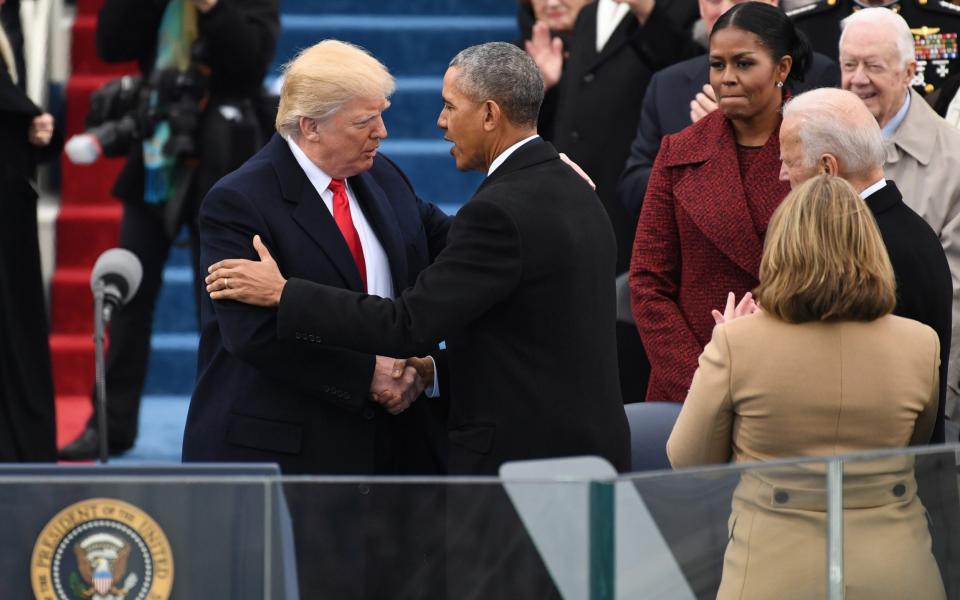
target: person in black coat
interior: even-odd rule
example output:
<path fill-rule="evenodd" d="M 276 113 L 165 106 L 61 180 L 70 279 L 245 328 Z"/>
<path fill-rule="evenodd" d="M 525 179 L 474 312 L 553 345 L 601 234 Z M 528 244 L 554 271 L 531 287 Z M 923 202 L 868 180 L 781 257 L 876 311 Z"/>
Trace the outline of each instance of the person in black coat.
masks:
<path fill-rule="evenodd" d="M 893 181 L 885 181 L 882 167 L 884 157 L 879 125 L 855 94 L 837 89 L 822 89 L 801 94 L 786 105 L 780 132 L 782 164 L 781 179 L 790 181 L 793 186 L 822 171 L 846 178 L 861 195 L 875 216 L 897 279 L 897 305 L 893 314 L 919 321 L 933 328 L 941 339 L 940 402 L 931 442 L 944 442 L 944 406 L 951 335 L 952 280 L 943 249 L 936 234 L 924 220 L 904 203 L 900 192 Z"/>
<path fill-rule="evenodd" d="M 201 265 L 207 266 L 228 256 L 254 255 L 250 243 L 259 233 L 287 276 L 388 297 L 407 288 L 443 247 L 450 221 L 437 207 L 418 199 L 405 175 L 376 149 L 387 133 L 381 116 L 395 82 L 384 66 L 359 48 L 329 39 L 303 51 L 286 69 L 274 136 L 262 150 L 211 188 L 200 208 Z M 422 387 L 412 366 L 401 370 L 404 379 L 394 380 L 395 359 L 328 346 L 303 347 L 277 339 L 276 312 L 233 302 L 213 302 L 205 295 L 201 302 L 202 321 L 197 380 L 187 417 L 182 455 L 184 461 L 275 462 L 285 474 L 373 476 L 438 475 L 446 472 L 444 407 L 423 397 L 401 414 L 390 414 L 390 402 L 417 395 Z M 302 488 L 290 498 L 292 515 L 299 528 L 314 535 L 297 537 L 297 551 L 304 556 L 346 556 L 346 560 L 322 560 L 313 568 L 299 570 L 301 588 L 320 598 L 435 598 L 444 581 L 435 577 L 434 561 L 423 561 L 436 550 L 443 523 L 435 489 L 380 485 L 329 487 L 319 495 Z M 352 224 L 360 241 L 363 263 L 359 265 L 339 220 L 333 177 L 342 183 Z"/>
<path fill-rule="evenodd" d="M 402 292 L 443 248 L 450 220 L 445 214 L 416 196 L 404 174 L 387 157 L 366 155 L 387 135 L 380 115 L 395 84 L 384 66 L 360 49 L 341 42 L 324 41 L 302 52 L 286 70 L 277 122 L 278 132 L 261 151 L 211 189 L 200 210 L 201 264 L 208 265 L 237 254 L 252 254 L 251 239 L 258 233 L 287 276 L 387 297 Z M 423 400 L 400 415 L 391 415 L 378 395 L 385 381 L 393 387 L 394 359 L 330 347 L 303 348 L 276 339 L 276 313 L 233 302 L 215 302 L 203 297 L 198 377 L 186 423 L 183 454 L 185 461 L 261 461 L 278 463 L 284 473 L 374 475 L 439 474 L 445 472 L 442 425 Z M 363 266 L 358 265 L 337 219 L 331 178 L 341 178 L 359 209 L 351 220 L 362 243 Z M 322 123 L 323 136 L 309 128 Z M 363 130 L 352 124 L 365 119 Z M 379 98 L 365 98 L 374 89 Z M 351 98 L 340 104 L 341 93 Z"/>
<path fill-rule="evenodd" d="M 702 51 L 688 33 L 690 2 L 655 2 L 651 0 L 633 0 L 619 4 L 611 0 L 600 0 L 582 7 L 571 35 L 566 38 L 562 47 L 549 41 L 537 24 L 527 48 L 538 64 L 548 86 L 557 82 L 548 92 L 545 112 L 550 118 L 540 120 L 540 133 L 583 168 L 597 185 L 597 192 L 613 226 L 617 247 L 617 274 L 624 273 L 628 268 L 636 226 L 637 217 L 628 213 L 617 199 L 616 184 L 627 158 L 647 84 L 655 71 Z M 619 376 L 622 396 L 626 402 L 642 401 L 646 394 L 649 364 L 637 331 L 633 324 L 617 322 Z M 610 34 L 605 41 L 597 37 Z"/>
<path fill-rule="evenodd" d="M 0 208 L 3 216 L 0 220 L 0 359 L 0 462 L 52 462 L 56 459 L 54 401 L 45 296 L 42 278 L 37 225 L 37 193 L 32 185 L 37 164 L 57 157 L 62 146 L 60 135 L 55 133 L 53 118 L 35 105 L 23 91 L 24 73 L 17 68 L 17 43 L 9 40 L 0 25 L 0 191 Z"/>
<path fill-rule="evenodd" d="M 444 250 L 395 301 L 292 278 L 286 282 L 271 261 L 226 260 L 213 266 L 207 280 L 214 301 L 232 300 L 278 307 L 278 335 L 308 348 L 337 346 L 401 357 L 430 351 L 442 339 L 448 347 L 438 364 L 442 397 L 449 397 L 449 473 L 454 474 L 495 474 L 505 461 L 588 454 L 606 457 L 619 471 L 630 469 L 629 433 L 617 383 L 615 338 L 614 243 L 608 219 L 588 185 L 560 160 L 553 146 L 537 137 L 534 125 L 543 92 L 542 81 L 532 60 L 511 44 L 494 43 L 468 48 L 455 57 L 444 79 L 444 107 L 438 122 L 449 141 L 459 170 L 485 170 L 489 176 L 453 220 Z"/>
<path fill-rule="evenodd" d="M 418 369 L 428 381 L 439 379 L 441 399 L 448 403 L 448 472 L 453 475 L 493 475 L 504 462 L 586 454 L 604 457 L 620 471 L 630 470 L 629 432 L 617 383 L 615 334 L 614 241 L 609 221 L 595 194 L 574 171 L 562 163 L 555 148 L 537 137 L 535 126 L 544 86 L 533 60 L 512 44 L 491 43 L 466 49 L 453 59 L 443 82 L 444 107 L 438 120 L 460 170 L 483 170 L 489 174 L 471 200 L 455 216 L 442 251 L 407 290 L 392 300 L 296 278 L 285 281 L 268 253 L 261 251 L 261 261 L 225 260 L 211 266 L 208 287 L 215 305 L 231 305 L 233 300 L 278 308 L 276 332 L 281 340 L 296 343 L 303 354 L 339 347 L 400 357 L 431 352 L 444 339 L 447 350 L 437 356 L 436 371 L 420 360 Z M 454 487 L 446 490 L 445 533 L 448 598 L 538 598 L 558 596 L 541 562 L 501 487 Z M 390 404 L 391 412 L 409 410 L 409 402 Z"/>
<path fill-rule="evenodd" d="M 120 453 L 132 447 L 137 437 L 139 409 L 148 362 L 154 308 L 162 283 L 163 267 L 181 224 L 188 225 L 195 262 L 199 251 L 196 235 L 196 216 L 200 200 L 215 181 L 241 164 L 261 146 L 262 136 L 255 114 L 263 80 L 275 50 L 279 26 L 278 0 L 192 0 L 197 12 L 197 39 L 193 47 L 193 64 L 210 73 L 206 88 L 207 101 L 193 136 L 196 167 L 188 165 L 185 178 L 174 182 L 171 196 L 157 203 L 145 201 L 144 151 L 140 141 L 132 142 L 128 160 L 114 184 L 113 194 L 125 203 L 119 245 L 135 253 L 143 265 L 143 280 L 135 298 L 113 317 L 106 363 L 107 401 L 107 427 L 110 453 Z M 105 0 L 98 17 L 96 38 L 98 55 L 107 62 L 137 61 L 145 81 L 153 73 L 158 47 L 158 35 L 165 12 L 176 0 Z M 98 445 L 96 411 L 79 437 L 60 451 L 62 460 L 83 460 L 95 457 Z"/>
<path fill-rule="evenodd" d="M 820 172 L 844 177 L 858 190 L 875 217 L 897 280 L 897 303 L 893 314 L 919 321 L 931 327 L 940 339 L 940 394 L 936 419 L 930 443 L 939 444 L 945 441 L 944 411 L 952 320 L 952 276 L 939 238 L 926 221 L 905 204 L 895 181 L 885 180 L 883 169 L 884 154 L 879 125 L 862 101 L 852 92 L 834 89 L 821 89 L 802 94 L 786 105 L 781 130 L 782 177 L 795 185 Z M 955 460 L 942 455 L 930 455 L 918 461 L 919 494 L 928 508 L 933 547 L 949 597 L 953 597 L 960 588 L 960 575 L 955 566 L 953 545 L 960 536 L 960 514 L 957 493 Z"/>

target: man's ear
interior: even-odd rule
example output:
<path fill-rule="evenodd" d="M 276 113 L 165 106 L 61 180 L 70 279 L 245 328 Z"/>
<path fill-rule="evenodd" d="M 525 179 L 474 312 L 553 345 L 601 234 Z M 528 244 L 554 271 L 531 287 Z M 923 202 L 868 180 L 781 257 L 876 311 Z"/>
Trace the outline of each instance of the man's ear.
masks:
<path fill-rule="evenodd" d="M 818 163 L 818 174 L 825 174 L 833 176 L 839 176 L 840 170 L 838 161 L 835 155 L 827 153 L 820 156 Z"/>
<path fill-rule="evenodd" d="M 914 60 L 908 62 L 905 67 L 905 79 L 908 86 L 912 85 L 912 82 L 917 70 L 917 62 Z"/>
<path fill-rule="evenodd" d="M 317 141 L 319 138 L 319 123 L 316 119 L 305 117 L 300 117 L 299 124 L 300 135 L 309 141 Z"/>
<path fill-rule="evenodd" d="M 485 100 L 482 110 L 484 131 L 493 131 L 499 124 L 503 116 L 502 110 L 496 102 L 492 100 Z"/>

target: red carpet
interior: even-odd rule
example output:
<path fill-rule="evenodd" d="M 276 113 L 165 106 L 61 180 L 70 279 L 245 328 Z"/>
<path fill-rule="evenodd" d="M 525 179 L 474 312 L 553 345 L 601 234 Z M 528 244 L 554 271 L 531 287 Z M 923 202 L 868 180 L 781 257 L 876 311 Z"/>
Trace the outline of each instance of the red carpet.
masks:
<path fill-rule="evenodd" d="M 90 269 L 100 252 L 117 244 L 122 207 L 110 194 L 110 189 L 123 161 L 115 159 L 99 161 L 93 165 L 82 167 L 71 164 L 64 155 L 62 162 L 61 210 L 57 222 L 56 267 L 51 287 L 51 331 L 50 342 L 55 382 L 58 447 L 63 445 L 79 433 L 91 411 L 89 396 L 94 377 L 92 330 L 92 301 L 89 284 Z M 95 48 L 96 15 L 103 0 L 77 0 L 77 17 L 73 26 L 71 46 L 72 73 L 66 87 L 66 136 L 82 132 L 89 103 L 89 94 L 99 86 L 121 74 L 136 71 L 136 64 L 107 65 L 97 58 Z"/>

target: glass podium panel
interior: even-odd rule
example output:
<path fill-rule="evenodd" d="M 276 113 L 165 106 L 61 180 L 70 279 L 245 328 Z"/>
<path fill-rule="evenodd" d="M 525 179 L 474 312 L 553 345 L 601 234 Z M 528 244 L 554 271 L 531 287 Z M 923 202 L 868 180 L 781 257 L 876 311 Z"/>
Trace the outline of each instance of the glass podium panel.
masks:
<path fill-rule="evenodd" d="M 0 598 L 36 598 L 44 600 L 203 598 L 258 599 L 287 598 L 296 591 L 291 529 L 275 468 L 217 466 L 208 468 L 186 467 L 3 467 L 0 471 L 0 541 Z"/>
<path fill-rule="evenodd" d="M 708 598 L 785 598 L 790 587 L 807 590 L 801 597 L 826 597 L 827 547 L 828 532 L 826 463 L 822 461 L 798 461 L 741 466 L 725 466 L 624 477 L 619 479 L 616 514 L 617 598 L 703 599 Z M 788 577 L 784 572 L 784 564 L 792 565 L 796 572 Z"/>
<path fill-rule="evenodd" d="M 516 598 L 614 599 L 789 598 L 960 598 L 960 507 L 956 445 L 814 459 L 711 467 L 618 476 L 611 470 L 566 470 L 555 461 L 543 472 L 535 462 L 500 478 L 404 478 L 282 477 L 273 465 L 88 466 L 0 466 L 0 597 L 73 600 L 197 598 L 229 600 L 323 598 L 458 600 Z"/>
<path fill-rule="evenodd" d="M 847 598 L 868 597 L 907 597 L 918 599 L 960 598 L 960 501 L 958 497 L 957 448 L 940 446 L 842 457 L 843 475 L 843 551 L 842 570 Z"/>

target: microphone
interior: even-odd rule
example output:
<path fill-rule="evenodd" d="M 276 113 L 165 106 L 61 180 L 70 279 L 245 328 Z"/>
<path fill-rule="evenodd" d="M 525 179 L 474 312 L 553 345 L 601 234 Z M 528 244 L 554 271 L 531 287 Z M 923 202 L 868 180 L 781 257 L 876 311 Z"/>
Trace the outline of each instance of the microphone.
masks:
<path fill-rule="evenodd" d="M 99 140 L 93 135 L 85 133 L 72 136 L 65 145 L 64 150 L 71 162 L 78 165 L 88 165 L 96 162 L 102 153 L 102 149 Z"/>
<path fill-rule="evenodd" d="M 103 316 L 105 322 L 109 321 L 113 311 L 128 302 L 136 294 L 142 278 L 142 266 L 138 258 L 128 250 L 120 248 L 107 249 L 100 255 L 95 264 L 91 276 L 91 287 L 95 295 L 99 293 L 103 293 Z"/>

